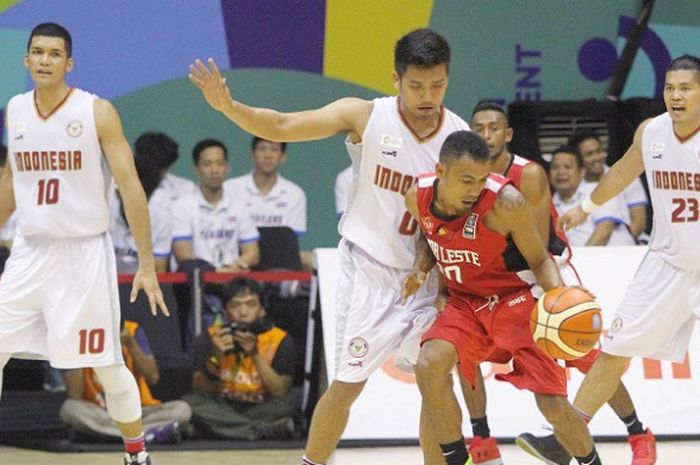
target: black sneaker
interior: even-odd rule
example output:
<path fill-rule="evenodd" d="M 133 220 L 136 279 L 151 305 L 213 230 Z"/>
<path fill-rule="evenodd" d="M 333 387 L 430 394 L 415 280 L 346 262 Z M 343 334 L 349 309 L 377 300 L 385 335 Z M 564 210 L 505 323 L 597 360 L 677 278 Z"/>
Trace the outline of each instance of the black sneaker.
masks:
<path fill-rule="evenodd" d="M 146 451 L 142 451 L 135 454 L 125 453 L 124 461 L 124 465 L 152 465 L 150 457 Z"/>
<path fill-rule="evenodd" d="M 523 433 L 516 438 L 516 445 L 529 454 L 541 460 L 549 465 L 569 465 L 571 461 L 572 457 L 566 450 L 557 440 L 554 435 L 550 435 L 542 437 L 535 436 L 530 433 Z"/>

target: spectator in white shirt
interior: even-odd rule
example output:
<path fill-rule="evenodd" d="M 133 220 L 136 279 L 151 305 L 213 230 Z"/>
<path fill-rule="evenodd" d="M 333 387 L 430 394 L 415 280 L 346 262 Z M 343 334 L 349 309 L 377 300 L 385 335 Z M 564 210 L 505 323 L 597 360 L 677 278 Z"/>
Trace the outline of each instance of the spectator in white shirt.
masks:
<path fill-rule="evenodd" d="M 609 168 L 606 163 L 608 154 L 597 134 L 591 131 L 583 131 L 576 134 L 569 140 L 568 145 L 578 150 L 582 158 L 584 173 L 582 183 L 587 192 L 591 192 Z M 631 233 L 635 239 L 647 230 L 647 212 L 648 198 L 639 177 L 621 192 L 620 196 L 622 204 L 626 206 L 621 212 L 623 221 L 629 225 Z"/>
<path fill-rule="evenodd" d="M 306 200 L 305 192 L 296 184 L 279 174 L 280 167 L 287 161 L 286 148 L 286 143 L 272 142 L 253 136 L 250 156 L 254 166 L 253 172 L 227 180 L 224 184 L 224 188 L 238 198 L 245 200 L 246 206 L 251 213 L 252 220 L 257 227 L 266 227 L 285 226 L 291 228 L 298 236 L 302 236 L 306 231 L 307 223 Z"/>
<path fill-rule="evenodd" d="M 149 215 L 151 220 L 151 229 L 154 259 L 157 272 L 166 272 L 171 249 L 172 231 L 172 224 L 169 204 L 152 196 L 162 181 L 162 173 L 157 164 L 155 159 L 150 157 L 135 158 L 135 165 L 138 176 L 148 200 Z M 118 273 L 135 273 L 138 269 L 138 256 L 135 240 L 126 220 L 121 199 L 117 191 L 117 200 L 111 204 L 111 220 L 110 233 L 115 251 L 117 268 Z"/>
<path fill-rule="evenodd" d="M 204 260 L 222 272 L 245 271 L 259 262 L 259 233 L 250 218 L 250 213 L 240 198 L 223 189 L 223 182 L 229 172 L 228 151 L 222 142 L 212 139 L 206 139 L 197 143 L 193 151 L 194 168 L 200 182 L 199 189 L 194 193 L 183 196 L 173 203 L 172 211 L 173 221 L 173 252 L 178 263 L 188 260 Z"/>
<path fill-rule="evenodd" d="M 589 216 L 587 221 L 567 232 L 569 244 L 573 246 L 596 245 L 634 245 L 635 241 L 630 232 L 629 227 L 622 219 L 622 214 L 626 207 L 620 201 L 619 197 L 611 200 L 593 214 Z M 559 215 L 579 205 L 590 191 L 582 183 L 584 172 L 583 164 L 580 153 L 573 147 L 563 146 L 553 151 L 550 167 L 550 181 L 554 189 L 552 200 Z"/>

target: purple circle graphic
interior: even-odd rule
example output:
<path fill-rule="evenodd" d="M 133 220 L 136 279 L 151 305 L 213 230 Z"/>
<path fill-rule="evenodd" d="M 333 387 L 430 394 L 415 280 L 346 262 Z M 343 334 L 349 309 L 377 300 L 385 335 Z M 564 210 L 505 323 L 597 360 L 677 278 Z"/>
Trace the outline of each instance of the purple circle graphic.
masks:
<path fill-rule="evenodd" d="M 606 39 L 597 37 L 587 41 L 581 46 L 578 56 L 578 65 L 581 72 L 586 78 L 592 81 L 597 82 L 603 81 L 609 78 L 613 74 L 617 61 L 617 52 L 614 45 Z"/>

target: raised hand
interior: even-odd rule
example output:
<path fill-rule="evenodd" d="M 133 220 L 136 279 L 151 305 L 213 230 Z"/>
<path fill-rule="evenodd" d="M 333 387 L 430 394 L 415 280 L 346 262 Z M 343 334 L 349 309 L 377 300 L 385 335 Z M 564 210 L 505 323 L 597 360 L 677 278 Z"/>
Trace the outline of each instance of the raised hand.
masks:
<path fill-rule="evenodd" d="M 579 225 L 586 221 L 588 214 L 583 211 L 580 206 L 579 206 L 568 211 L 563 215 L 558 218 L 557 227 L 560 230 L 568 231 L 574 227 Z"/>
<path fill-rule="evenodd" d="M 226 84 L 226 79 L 222 76 L 218 67 L 213 59 L 209 58 L 207 61 L 208 67 L 199 59 L 189 66 L 189 79 L 199 88 L 208 104 L 217 111 L 223 112 L 231 102 L 232 100 L 229 90 Z"/>

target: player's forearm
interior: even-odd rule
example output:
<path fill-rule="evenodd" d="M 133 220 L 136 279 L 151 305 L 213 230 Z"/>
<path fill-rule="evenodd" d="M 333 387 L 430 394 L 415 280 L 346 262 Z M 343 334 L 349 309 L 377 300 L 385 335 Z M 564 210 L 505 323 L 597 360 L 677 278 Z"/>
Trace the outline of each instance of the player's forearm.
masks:
<path fill-rule="evenodd" d="M 413 265 L 413 269 L 427 273 L 436 265 L 436 259 L 425 236 L 420 231 L 416 239 L 416 252 Z"/>
<path fill-rule="evenodd" d="M 644 167 L 641 154 L 631 148 L 628 153 L 611 167 L 610 169 L 603 177 L 591 194 L 591 200 L 598 205 L 602 205 L 622 192 L 635 179 L 644 171 Z"/>
<path fill-rule="evenodd" d="M 238 126 L 245 131 L 267 140 L 285 142 L 287 139 L 282 128 L 283 115 L 279 112 L 271 109 L 251 107 L 241 103 L 231 98 L 222 113 Z"/>
<path fill-rule="evenodd" d="M 537 282 L 545 291 L 558 287 L 563 286 L 564 284 L 559 273 L 557 266 L 551 258 L 548 257 L 531 270 L 535 275 Z"/>
<path fill-rule="evenodd" d="M 126 189 L 120 188 L 120 190 L 128 223 L 135 241 L 140 267 L 155 268 L 155 260 L 153 255 L 150 219 L 146 197 L 140 185 L 131 185 Z"/>

